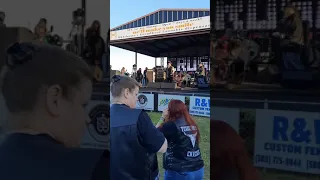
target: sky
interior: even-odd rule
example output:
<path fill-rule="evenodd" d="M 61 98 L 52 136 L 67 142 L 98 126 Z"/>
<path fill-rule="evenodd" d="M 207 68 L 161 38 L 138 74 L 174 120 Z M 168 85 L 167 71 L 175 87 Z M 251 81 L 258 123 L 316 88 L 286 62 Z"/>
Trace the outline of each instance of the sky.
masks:
<path fill-rule="evenodd" d="M 126 0 L 110 0 L 110 27 L 112 28 L 130 21 L 162 8 L 210 8 L 210 0 L 155 0 L 138 0 L 134 1 Z M 132 72 L 132 66 L 135 62 L 135 53 L 133 52 L 110 46 L 110 63 L 113 70 L 120 70 L 123 66 L 129 71 L 127 72 Z M 155 58 L 153 57 L 138 54 L 138 68 L 144 69 L 146 66 L 150 69 L 155 66 Z M 160 64 L 160 58 L 158 62 L 157 64 Z"/>

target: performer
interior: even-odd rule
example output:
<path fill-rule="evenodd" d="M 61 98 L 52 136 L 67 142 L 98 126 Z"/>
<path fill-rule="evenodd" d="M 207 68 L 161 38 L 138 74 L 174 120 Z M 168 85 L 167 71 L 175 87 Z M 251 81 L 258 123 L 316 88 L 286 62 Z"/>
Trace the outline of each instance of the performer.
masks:
<path fill-rule="evenodd" d="M 0 27 L 6 27 L 6 24 L 4 23 L 5 19 L 5 12 L 1 10 L 0 11 Z"/>
<path fill-rule="evenodd" d="M 126 71 L 125 67 L 122 67 L 120 74 L 121 76 L 125 76 Z"/>
<path fill-rule="evenodd" d="M 47 20 L 45 18 L 41 18 L 36 26 L 34 30 L 35 36 L 36 34 L 38 41 L 39 39 L 41 43 L 42 42 L 46 43 L 46 38 L 45 38 L 47 34 L 48 30 L 47 29 Z"/>
<path fill-rule="evenodd" d="M 101 29 L 100 22 L 96 20 L 92 23 L 91 27 L 86 30 L 86 46 L 84 52 L 86 58 L 89 62 L 89 64 L 95 65 L 100 67 L 102 71 L 102 57 L 105 51 L 105 43 L 103 39 L 100 34 L 100 27 Z"/>
<path fill-rule="evenodd" d="M 172 65 L 171 61 L 168 61 L 167 65 L 166 74 L 166 78 L 167 82 L 172 83 L 173 82 L 174 74 L 175 71 L 173 66 Z"/>
<path fill-rule="evenodd" d="M 206 73 L 205 68 L 204 68 L 202 63 L 200 63 L 196 74 L 196 77 L 198 84 L 207 84 Z M 204 80 L 201 80 L 202 79 Z"/>
<path fill-rule="evenodd" d="M 273 36 L 277 38 L 273 40 L 272 48 L 273 46 L 275 53 L 276 58 L 274 62 L 271 63 L 276 64 L 281 68 L 283 64 L 280 62 L 283 62 L 287 70 L 288 69 L 292 68 L 295 69 L 303 69 L 305 68 L 300 58 L 287 58 L 283 59 L 282 55 L 282 51 L 284 47 L 288 47 L 289 46 L 294 48 L 295 49 L 291 51 L 293 52 L 297 52 L 295 53 L 300 54 L 304 43 L 303 24 L 301 19 L 300 14 L 296 8 L 291 4 L 289 4 L 284 8 L 283 17 L 282 19 L 279 23 L 279 25 L 277 29 L 277 32 L 273 33 Z"/>
<path fill-rule="evenodd" d="M 206 72 L 204 67 L 202 63 L 200 63 L 198 69 L 199 75 L 201 76 L 205 76 Z"/>

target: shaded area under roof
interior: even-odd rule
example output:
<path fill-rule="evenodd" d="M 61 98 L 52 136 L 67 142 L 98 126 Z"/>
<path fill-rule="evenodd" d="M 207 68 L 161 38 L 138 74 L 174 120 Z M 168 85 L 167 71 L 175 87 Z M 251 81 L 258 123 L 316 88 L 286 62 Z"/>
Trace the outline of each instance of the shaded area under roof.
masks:
<path fill-rule="evenodd" d="M 180 57 L 204 56 L 210 54 L 210 29 L 203 30 L 198 30 L 181 33 L 178 33 L 162 35 L 145 37 L 132 39 L 116 40 L 111 41 L 109 45 L 116 47 L 135 52 L 149 56 L 154 57 Z"/>

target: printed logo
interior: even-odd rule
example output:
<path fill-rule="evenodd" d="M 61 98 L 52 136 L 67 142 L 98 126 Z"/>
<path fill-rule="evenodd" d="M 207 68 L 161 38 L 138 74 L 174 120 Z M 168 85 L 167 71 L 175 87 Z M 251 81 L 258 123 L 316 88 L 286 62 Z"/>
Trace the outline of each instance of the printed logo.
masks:
<path fill-rule="evenodd" d="M 160 100 L 159 106 L 167 106 L 170 102 L 172 99 L 173 98 L 169 99 L 168 98 Z"/>
<path fill-rule="evenodd" d="M 195 133 L 191 132 L 197 130 L 196 126 L 183 126 L 179 128 L 181 129 L 181 130 L 184 134 L 185 135 L 189 138 L 192 144 L 193 148 L 195 147 L 196 143 L 196 139 L 197 133 Z M 200 150 L 195 150 L 197 151 L 188 151 L 187 154 L 188 157 L 198 157 L 200 154 Z"/>
<path fill-rule="evenodd" d="M 106 104 L 102 104 L 104 105 L 98 105 L 96 106 L 90 111 L 89 116 L 91 120 L 91 122 L 87 124 L 88 131 L 92 138 L 99 142 L 103 142 L 104 143 L 108 142 L 108 136 L 110 132 L 110 113 L 109 115 L 110 110 L 110 106 Z"/>
<path fill-rule="evenodd" d="M 197 130 L 196 126 L 183 126 L 179 128 L 181 129 L 181 130 L 184 134 L 185 135 L 189 137 L 191 142 L 193 146 L 194 147 L 195 147 L 196 141 L 196 137 L 197 133 L 193 133 L 191 132 Z"/>
<path fill-rule="evenodd" d="M 143 108 L 148 104 L 148 100 L 146 96 L 142 94 L 141 93 L 138 97 L 138 106 L 142 108 Z"/>

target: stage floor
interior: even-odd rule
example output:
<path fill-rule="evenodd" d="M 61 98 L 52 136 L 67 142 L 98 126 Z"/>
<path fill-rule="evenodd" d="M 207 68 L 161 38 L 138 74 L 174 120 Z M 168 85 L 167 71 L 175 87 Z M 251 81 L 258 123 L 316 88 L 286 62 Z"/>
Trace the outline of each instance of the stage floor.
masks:
<path fill-rule="evenodd" d="M 165 89 L 151 88 L 145 87 L 147 88 L 140 88 L 140 92 L 143 93 L 150 93 L 154 92 L 159 93 L 176 94 L 186 94 L 201 95 L 210 96 L 210 89 L 202 89 L 186 87 L 185 88 L 169 89 Z"/>
<path fill-rule="evenodd" d="M 218 106 L 230 107 L 243 108 L 252 108 L 265 109 L 263 108 L 282 110 L 287 110 L 319 112 L 320 106 L 320 90 L 308 89 L 305 90 L 287 89 L 284 88 L 279 85 L 255 84 L 251 83 L 248 83 L 237 86 L 232 89 L 228 89 L 219 85 L 211 88 L 211 105 Z"/>

